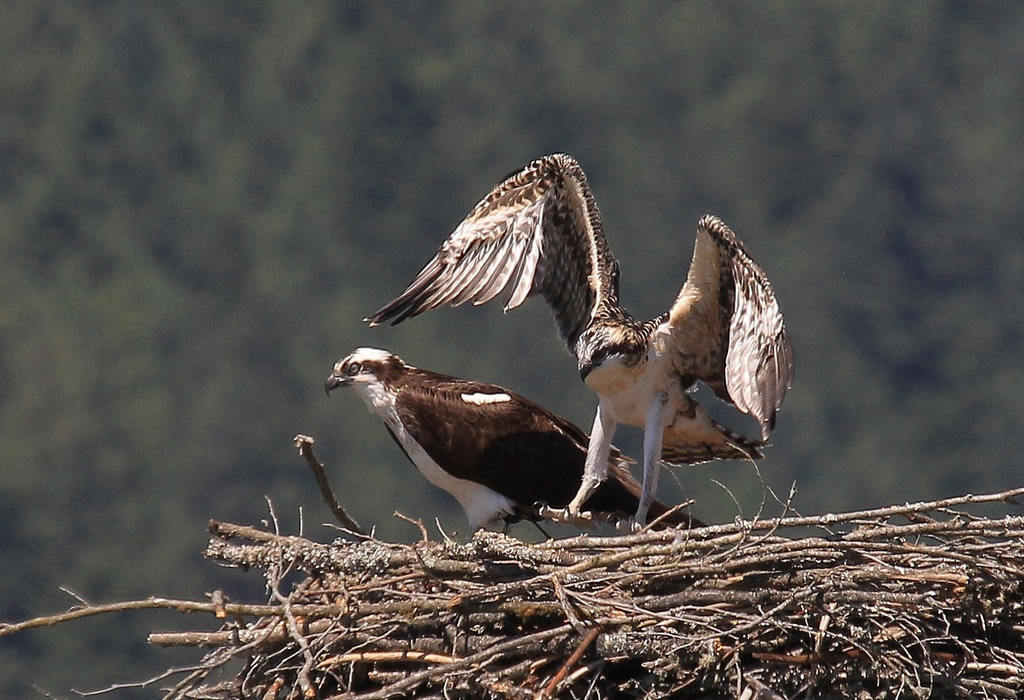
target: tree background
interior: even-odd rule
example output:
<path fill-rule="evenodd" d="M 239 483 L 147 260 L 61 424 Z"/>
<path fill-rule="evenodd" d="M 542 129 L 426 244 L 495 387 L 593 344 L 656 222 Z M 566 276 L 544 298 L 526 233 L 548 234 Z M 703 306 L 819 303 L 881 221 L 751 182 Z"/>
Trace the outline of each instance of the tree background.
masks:
<path fill-rule="evenodd" d="M 587 171 L 623 272 L 623 299 L 638 317 L 666 310 L 686 275 L 697 217 L 713 211 L 734 228 L 774 282 L 796 348 L 797 377 L 760 473 L 777 492 L 797 483 L 796 508 L 807 513 L 1021 485 L 1018 437 L 1024 432 L 1021 292 L 1024 287 L 1024 88 L 1024 11 L 1018 3 L 610 2 L 245 3 L 16 1 L 6 4 L 0 34 L 0 562 L 0 621 L 61 610 L 74 602 L 60 586 L 96 602 L 158 594 L 195 597 L 218 586 L 239 597 L 262 595 L 257 583 L 202 561 L 208 517 L 258 524 L 270 498 L 285 530 L 322 537 L 332 537 L 315 485 L 289 443 L 295 432 L 314 434 L 338 494 L 356 518 L 389 537 L 412 539 L 419 534 L 391 517 L 395 508 L 463 533 L 466 521 L 455 503 L 421 479 L 354 395 L 322 396 L 322 382 L 336 359 L 362 344 L 388 348 L 415 365 L 506 385 L 589 427 L 595 398 L 580 382 L 542 301 L 505 315 L 492 306 L 435 312 L 395 327 L 368 329 L 360 320 L 398 293 L 467 211 L 505 174 L 544 152 L 571 152 Z M 66 625 L 0 640 L 0 685 L 15 698 L 143 678 L 192 656 L 147 648 L 144 634 L 181 621 L 143 614 Z M 702 519 L 727 520 L 756 512 L 763 489 L 751 465 L 722 463 L 665 477 L 664 499 L 695 498 Z M 616 443 L 637 454 L 637 431 L 621 430 Z M 754 426 L 727 410 L 717 414 L 750 433 Z"/>

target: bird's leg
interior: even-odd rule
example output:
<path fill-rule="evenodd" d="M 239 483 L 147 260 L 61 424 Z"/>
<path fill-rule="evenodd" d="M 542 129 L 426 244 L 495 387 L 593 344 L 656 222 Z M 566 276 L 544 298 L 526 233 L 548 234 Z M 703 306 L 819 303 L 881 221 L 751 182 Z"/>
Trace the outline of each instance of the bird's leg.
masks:
<path fill-rule="evenodd" d="M 634 520 L 638 526 L 643 526 L 646 522 L 647 513 L 657 489 L 666 417 L 667 393 L 661 392 L 656 394 L 648 410 L 645 422 L 643 438 L 643 479 L 642 490 Z"/>
<path fill-rule="evenodd" d="M 568 514 L 572 516 L 578 516 L 583 505 L 597 487 L 607 477 L 609 455 L 613 435 L 617 424 L 610 406 L 602 399 L 598 406 L 592 431 L 590 436 L 582 481 L 581 485 L 576 495 L 567 507 Z"/>

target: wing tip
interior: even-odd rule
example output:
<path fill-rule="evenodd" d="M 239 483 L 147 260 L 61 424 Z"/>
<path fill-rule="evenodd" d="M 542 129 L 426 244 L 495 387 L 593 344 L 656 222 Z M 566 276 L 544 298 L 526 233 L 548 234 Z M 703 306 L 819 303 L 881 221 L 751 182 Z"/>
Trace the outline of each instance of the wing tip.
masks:
<path fill-rule="evenodd" d="M 714 230 L 729 229 L 722 219 L 716 215 L 709 213 L 705 213 L 698 219 L 698 228 L 709 230 Z"/>
<path fill-rule="evenodd" d="M 422 312 L 424 309 L 417 308 L 416 304 L 409 302 L 398 303 L 402 299 L 398 299 L 393 303 L 387 305 L 371 315 L 362 320 L 372 328 L 387 323 L 392 326 L 399 324 L 404 320 L 410 317 L 415 316 Z"/>
<path fill-rule="evenodd" d="M 705 233 L 717 241 L 722 242 L 726 242 L 730 246 L 735 246 L 742 250 L 742 246 L 735 232 L 719 217 L 713 214 L 707 213 L 699 218 L 697 226 L 698 233 Z"/>
<path fill-rule="evenodd" d="M 429 299 L 425 299 L 431 284 L 440 276 L 442 269 L 436 256 L 429 261 L 400 295 L 363 320 L 372 327 L 388 322 L 393 326 L 410 317 L 415 316 L 433 307 L 428 304 Z"/>
<path fill-rule="evenodd" d="M 391 326 L 399 322 L 401 318 L 396 319 L 396 317 L 401 316 L 402 309 L 392 303 L 383 307 L 369 316 L 363 318 L 363 322 L 367 323 L 369 327 L 375 327 L 391 321 Z"/>

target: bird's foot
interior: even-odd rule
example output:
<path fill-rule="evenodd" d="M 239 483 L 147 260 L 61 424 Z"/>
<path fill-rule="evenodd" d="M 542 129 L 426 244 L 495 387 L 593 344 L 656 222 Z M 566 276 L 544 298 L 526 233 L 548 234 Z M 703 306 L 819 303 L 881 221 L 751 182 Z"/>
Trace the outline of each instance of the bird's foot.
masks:
<path fill-rule="evenodd" d="M 576 494 L 564 510 L 572 517 L 579 517 L 582 513 L 582 509 L 583 505 L 595 491 L 603 479 L 590 477 L 584 475 L 580 486 Z"/>
<path fill-rule="evenodd" d="M 617 532 L 624 534 L 633 534 L 642 531 L 645 526 L 634 518 L 636 517 L 629 517 L 627 518 L 616 519 L 613 523 L 613 526 Z"/>
<path fill-rule="evenodd" d="M 568 524 L 581 528 L 585 528 L 589 529 L 594 528 L 600 523 L 600 519 L 596 515 L 589 511 L 575 512 L 570 507 L 562 508 L 552 508 L 544 504 L 538 504 L 536 508 L 538 516 L 553 522 Z"/>

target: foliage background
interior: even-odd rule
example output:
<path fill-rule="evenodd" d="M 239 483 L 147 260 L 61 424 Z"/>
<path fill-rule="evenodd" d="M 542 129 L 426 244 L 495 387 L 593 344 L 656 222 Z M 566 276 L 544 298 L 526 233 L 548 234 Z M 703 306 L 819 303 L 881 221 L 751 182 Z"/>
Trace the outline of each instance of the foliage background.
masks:
<path fill-rule="evenodd" d="M 218 571 L 200 559 L 208 517 L 254 523 L 267 517 L 266 494 L 286 529 L 325 536 L 328 514 L 289 442 L 295 432 L 313 433 L 339 493 L 356 518 L 390 537 L 416 537 L 391 511 L 440 520 L 449 531 L 466 529 L 458 507 L 419 477 L 353 395 L 324 399 L 321 382 L 335 360 L 360 344 L 387 347 L 419 366 L 504 384 L 589 427 L 594 398 L 579 381 L 542 302 L 507 315 L 490 306 L 433 313 L 393 328 L 368 329 L 359 320 L 398 292 L 463 216 L 505 173 L 546 152 L 572 152 L 588 172 L 623 272 L 623 298 L 640 317 L 665 310 L 685 277 L 698 215 L 716 212 L 738 231 L 775 284 L 797 351 L 798 375 L 761 474 L 780 493 L 797 483 L 796 508 L 807 512 L 1020 486 L 1024 321 L 1018 304 L 1024 283 L 1024 89 L 1024 10 L 1014 2 L 541 3 L 113 2 L 13 1 L 0 24 L 0 559 L 0 620 L 61 610 L 73 602 L 61 585 L 94 602 L 161 594 L 195 597 L 218 586 L 239 597 L 263 594 L 241 575 Z M 173 623 L 157 614 L 79 623 L 0 640 L 0 684 L 11 697 L 56 696 L 149 675 L 192 657 L 146 648 L 145 632 Z M 723 520 L 756 511 L 763 491 L 749 464 L 722 464 L 665 477 L 665 499 L 695 496 L 700 517 Z M 623 430 L 616 442 L 636 452 L 636 431 Z M 753 429 L 726 411 L 732 425 Z"/>

